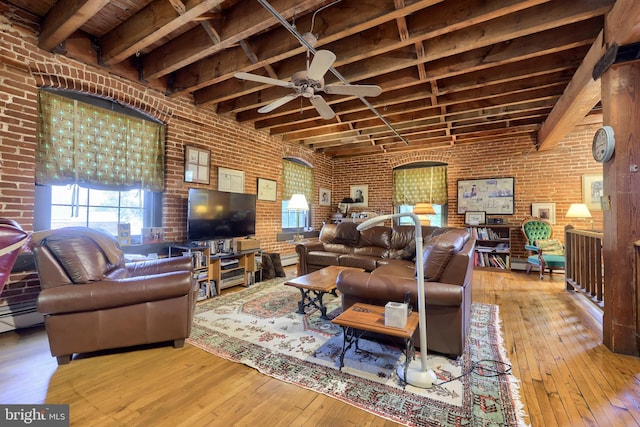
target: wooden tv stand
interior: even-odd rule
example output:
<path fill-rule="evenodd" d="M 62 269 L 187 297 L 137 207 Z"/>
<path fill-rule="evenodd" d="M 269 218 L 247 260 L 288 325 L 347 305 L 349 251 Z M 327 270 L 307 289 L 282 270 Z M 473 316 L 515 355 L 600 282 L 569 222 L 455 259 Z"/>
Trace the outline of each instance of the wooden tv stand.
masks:
<path fill-rule="evenodd" d="M 257 270 L 256 263 L 256 256 L 260 251 L 260 249 L 241 251 L 241 252 L 225 254 L 215 254 L 210 256 L 209 269 L 209 280 L 214 281 L 216 289 L 216 294 L 220 295 L 221 290 L 231 287 L 240 285 L 247 286 L 254 280 L 254 274 Z"/>

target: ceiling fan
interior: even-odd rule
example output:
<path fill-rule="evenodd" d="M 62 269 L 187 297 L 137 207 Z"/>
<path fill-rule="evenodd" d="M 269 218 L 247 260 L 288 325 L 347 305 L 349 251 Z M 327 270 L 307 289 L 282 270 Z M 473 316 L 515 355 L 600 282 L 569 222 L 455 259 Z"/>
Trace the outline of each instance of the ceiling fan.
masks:
<path fill-rule="evenodd" d="M 234 76 L 239 79 L 274 85 L 294 89 L 292 93 L 258 109 L 258 113 L 267 113 L 301 96 L 308 99 L 323 119 L 332 119 L 336 114 L 326 101 L 317 92 L 321 91 L 328 94 L 345 95 L 351 95 L 360 97 L 369 96 L 378 96 L 381 92 L 381 87 L 374 85 L 352 85 L 348 84 L 324 85 L 324 75 L 329 70 L 336 59 L 335 54 L 327 50 L 319 50 L 315 54 L 310 64 L 308 59 L 309 51 L 307 53 L 307 70 L 294 73 L 290 82 L 244 72 L 235 73 Z"/>

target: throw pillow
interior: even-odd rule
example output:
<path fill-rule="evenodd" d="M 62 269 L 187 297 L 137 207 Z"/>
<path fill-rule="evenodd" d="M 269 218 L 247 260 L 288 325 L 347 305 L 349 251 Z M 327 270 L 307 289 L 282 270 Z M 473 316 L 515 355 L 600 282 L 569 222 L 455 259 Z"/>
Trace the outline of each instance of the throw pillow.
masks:
<path fill-rule="evenodd" d="M 555 239 L 540 239 L 536 240 L 535 244 L 544 254 L 553 255 L 564 255 L 564 249 L 563 245 L 559 240 Z"/>
<path fill-rule="evenodd" d="M 268 253 L 269 256 L 275 272 L 275 277 L 286 277 L 286 274 L 283 267 L 281 262 L 281 258 L 279 253 Z"/>
<path fill-rule="evenodd" d="M 262 255 L 262 276 L 263 280 L 267 280 L 274 279 L 276 276 L 275 269 L 271 259 L 271 255 L 264 253 Z"/>

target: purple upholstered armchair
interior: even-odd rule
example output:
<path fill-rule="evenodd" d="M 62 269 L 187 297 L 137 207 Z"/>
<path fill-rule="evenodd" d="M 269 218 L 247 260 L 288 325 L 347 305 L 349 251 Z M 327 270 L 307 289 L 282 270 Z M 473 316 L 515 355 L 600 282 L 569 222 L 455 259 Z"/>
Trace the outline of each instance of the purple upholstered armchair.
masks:
<path fill-rule="evenodd" d="M 22 247 L 26 244 L 30 237 L 30 235 L 22 229 L 18 223 L 9 219 L 0 218 L 0 293 L 2 293 L 4 287 Z"/>

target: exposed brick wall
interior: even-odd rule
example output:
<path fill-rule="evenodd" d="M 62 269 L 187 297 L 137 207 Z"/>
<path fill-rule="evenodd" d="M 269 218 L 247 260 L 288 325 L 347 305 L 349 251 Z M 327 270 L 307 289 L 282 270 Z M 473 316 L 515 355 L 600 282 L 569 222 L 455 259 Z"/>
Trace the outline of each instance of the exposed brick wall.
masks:
<path fill-rule="evenodd" d="M 556 223 L 553 236 L 563 240 L 563 227 L 570 222 L 565 215 L 571 203 L 582 202 L 582 174 L 602 174 L 602 167 L 591 157 L 591 142 L 597 126 L 579 126 L 556 147 L 549 151 L 539 152 L 527 141 L 500 142 L 496 143 L 489 142 L 456 145 L 447 149 L 425 150 L 404 154 L 394 154 L 334 160 L 334 201 L 349 194 L 349 186 L 356 184 L 369 184 L 369 207 L 365 210 L 373 210 L 379 213 L 392 213 L 393 209 L 391 202 L 392 172 L 395 167 L 414 162 L 430 161 L 445 162 L 448 166 L 448 225 L 453 226 L 464 226 L 464 216 L 457 213 L 457 180 L 499 177 L 515 177 L 515 214 L 502 216 L 506 223 L 519 227 L 522 220 L 531 214 L 531 204 L 535 202 L 556 202 Z M 513 256 L 523 257 L 525 253 L 522 247 L 524 242 L 519 231 L 514 233 Z M 602 230 L 602 211 L 593 211 L 594 228 Z M 579 221 L 570 221 L 579 228 L 589 228 L 589 223 Z"/>
<path fill-rule="evenodd" d="M 449 192 L 449 225 L 462 225 L 463 217 L 456 213 L 456 180 L 461 179 L 514 176 L 516 185 L 516 214 L 504 218 L 515 225 L 529 214 L 532 202 L 556 202 L 558 223 L 554 231 L 560 236 L 569 204 L 581 200 L 581 174 L 600 173 L 601 169 L 590 157 L 590 142 L 595 128 L 580 128 L 566 138 L 560 146 L 549 152 L 539 153 L 527 142 L 458 145 L 445 149 L 334 160 L 299 146 L 291 145 L 249 126 L 238 125 L 232 118 L 217 116 L 211 108 L 195 108 L 190 97 L 170 98 L 154 90 L 111 74 L 107 70 L 88 66 L 36 48 L 38 25 L 36 18 L 0 2 L 0 209 L 4 217 L 15 219 L 28 231 L 33 230 L 34 186 L 37 104 L 37 91 L 40 86 L 67 88 L 120 101 L 161 119 L 167 124 L 166 169 L 166 187 L 163 211 L 163 222 L 168 240 L 180 241 L 186 239 L 186 200 L 188 187 L 217 188 L 217 166 L 245 171 L 245 193 L 257 193 L 257 177 L 277 180 L 278 202 L 258 201 L 257 234 L 265 250 L 289 254 L 295 250 L 291 244 L 276 241 L 276 234 L 280 229 L 282 157 L 297 157 L 314 166 L 316 198 L 320 187 L 327 188 L 332 192 L 332 206 L 320 207 L 317 199 L 310 201 L 313 206 L 312 226 L 318 228 L 330 218 L 340 200 L 349 194 L 349 185 L 369 184 L 369 210 L 384 213 L 392 213 L 391 198 L 392 169 L 397 166 L 418 161 L 440 161 L 448 164 Z M 184 145 L 211 149 L 211 181 L 209 185 L 189 184 L 183 181 Z M 0 305 L 34 300 L 39 290 L 37 280 L 31 272 L 13 274 L 0 299 Z M 594 212 L 596 229 L 602 226 L 602 215 Z"/>
<path fill-rule="evenodd" d="M 258 176 L 278 181 L 278 201 L 281 195 L 282 157 L 291 155 L 303 159 L 314 166 L 317 186 L 331 186 L 331 159 L 300 146 L 293 146 L 252 127 L 239 125 L 232 118 L 219 116 L 210 108 L 196 108 L 189 96 L 172 98 L 136 82 L 132 82 L 112 74 L 108 70 L 85 65 L 65 57 L 40 50 L 36 47 L 38 24 L 34 17 L 11 6 L 0 3 L 0 208 L 3 216 L 17 220 L 25 230 L 33 231 L 37 105 L 37 90 L 44 86 L 74 90 L 118 101 L 150 114 L 167 124 L 166 155 L 166 186 L 163 210 L 163 225 L 166 229 L 166 239 L 172 241 L 184 241 L 186 237 L 187 196 L 189 187 L 217 189 L 217 167 L 223 167 L 245 171 L 245 192 L 256 194 Z M 281 252 L 293 252 L 293 246 L 276 242 L 276 235 L 280 228 L 280 202 L 258 201 L 257 234 L 265 250 Z M 209 185 L 185 183 L 183 179 L 185 145 L 211 150 L 211 179 Z M 38 292 L 37 282 L 29 275 L 14 274 L 0 297 L 0 305 L 12 304 L 35 298 Z M 323 208 L 314 213 L 313 224 L 317 228 L 326 216 L 328 208 Z"/>

